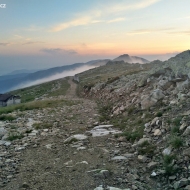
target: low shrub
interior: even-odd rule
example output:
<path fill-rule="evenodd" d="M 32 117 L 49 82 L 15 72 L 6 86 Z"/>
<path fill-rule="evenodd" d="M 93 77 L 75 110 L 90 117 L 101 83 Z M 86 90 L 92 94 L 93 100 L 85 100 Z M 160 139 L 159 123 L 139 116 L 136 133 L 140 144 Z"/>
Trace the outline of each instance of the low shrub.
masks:
<path fill-rule="evenodd" d="M 46 123 L 34 123 L 33 126 L 35 129 L 47 129 L 52 127 L 52 124 Z"/>
<path fill-rule="evenodd" d="M 156 115 L 156 117 L 161 117 L 163 115 L 162 112 L 158 112 Z"/>
<path fill-rule="evenodd" d="M 182 118 L 180 117 L 178 117 L 173 120 L 173 124 L 176 126 L 180 126 L 180 123 Z"/>
<path fill-rule="evenodd" d="M 165 155 L 163 158 L 163 166 L 165 171 L 165 175 L 169 176 L 175 174 L 177 172 L 177 168 L 175 168 L 173 164 L 173 160 L 174 160 L 176 156 L 174 155 Z"/>
<path fill-rule="evenodd" d="M 138 148 L 138 152 L 141 154 L 144 155 L 147 154 L 145 155 L 153 156 L 154 154 L 155 149 L 156 149 L 155 145 L 150 144 L 148 141 L 143 142 Z"/>
<path fill-rule="evenodd" d="M 172 126 L 171 129 L 172 134 L 180 133 L 179 132 L 179 126 Z"/>
<path fill-rule="evenodd" d="M 24 136 L 21 134 L 9 134 L 9 138 L 8 136 L 7 140 L 12 141 L 16 140 L 17 139 L 22 139 Z"/>
<path fill-rule="evenodd" d="M 172 147 L 177 149 L 183 146 L 183 142 L 182 138 L 177 136 L 173 136 L 173 138 L 172 136 L 169 142 L 172 146 Z"/>
<path fill-rule="evenodd" d="M 11 121 L 16 119 L 16 118 L 10 115 L 0 115 L 0 120 L 3 121 L 7 121 L 5 120 Z"/>

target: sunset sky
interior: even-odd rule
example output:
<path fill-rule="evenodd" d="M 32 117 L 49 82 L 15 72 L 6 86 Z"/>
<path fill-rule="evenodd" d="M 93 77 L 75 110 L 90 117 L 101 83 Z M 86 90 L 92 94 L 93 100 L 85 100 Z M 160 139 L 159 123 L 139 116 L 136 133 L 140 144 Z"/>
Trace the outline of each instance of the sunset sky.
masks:
<path fill-rule="evenodd" d="M 0 74 L 4 74 L 13 70 L 22 69 L 39 69 L 74 63 L 90 61 L 90 60 L 104 58 L 114 58 L 125 53 L 132 55 L 140 56 L 150 60 L 159 59 L 164 60 L 184 50 L 190 49 L 190 0 L 81 0 L 0 0 L 0 4 L 6 4 L 6 8 L 0 8 Z"/>

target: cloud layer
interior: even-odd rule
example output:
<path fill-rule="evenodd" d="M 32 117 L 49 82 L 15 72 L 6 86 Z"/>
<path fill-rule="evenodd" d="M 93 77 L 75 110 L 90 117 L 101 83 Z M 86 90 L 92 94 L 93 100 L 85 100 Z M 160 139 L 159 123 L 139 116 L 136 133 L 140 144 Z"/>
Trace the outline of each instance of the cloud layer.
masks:
<path fill-rule="evenodd" d="M 63 73 L 59 73 L 49 77 L 34 81 L 31 81 L 25 82 L 19 85 L 14 87 L 15 88 L 10 89 L 9 91 L 18 89 L 25 88 L 31 86 L 40 84 L 54 80 L 66 77 L 67 76 L 73 76 L 78 73 L 91 69 L 97 67 L 95 66 L 82 66 L 76 69 L 71 70 L 62 72 Z"/>

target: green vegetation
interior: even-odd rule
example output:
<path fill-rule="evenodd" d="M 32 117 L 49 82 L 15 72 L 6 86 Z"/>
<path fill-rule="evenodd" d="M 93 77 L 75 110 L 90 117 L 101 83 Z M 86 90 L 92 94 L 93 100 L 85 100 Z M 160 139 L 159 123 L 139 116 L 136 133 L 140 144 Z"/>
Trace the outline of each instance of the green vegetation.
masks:
<path fill-rule="evenodd" d="M 3 121 L 7 121 L 5 120 L 11 121 L 16 119 L 16 118 L 10 115 L 0 115 L 0 120 Z"/>
<path fill-rule="evenodd" d="M 154 154 L 154 150 L 156 149 L 155 145 L 150 144 L 148 141 L 146 141 L 142 143 L 138 148 L 138 152 L 143 155 L 146 155 L 144 154 L 151 156 L 155 155 Z"/>
<path fill-rule="evenodd" d="M 139 127 L 137 127 L 139 128 L 134 131 L 130 131 L 133 129 L 131 127 L 131 130 L 128 130 L 124 132 L 121 134 L 119 135 L 122 136 L 126 137 L 127 140 L 133 142 L 136 140 L 138 140 L 143 137 L 144 128 L 143 126 Z"/>
<path fill-rule="evenodd" d="M 135 108 L 136 107 L 132 106 L 131 107 L 127 109 L 128 113 L 128 115 L 130 115 L 134 113 Z"/>
<path fill-rule="evenodd" d="M 12 141 L 16 140 L 17 139 L 22 139 L 24 136 L 21 134 L 9 134 L 9 138 L 8 136 L 7 140 Z"/>
<path fill-rule="evenodd" d="M 156 117 L 161 117 L 163 115 L 162 112 L 158 112 L 156 115 Z"/>
<path fill-rule="evenodd" d="M 169 176 L 175 174 L 177 172 L 177 168 L 175 168 L 173 164 L 173 160 L 174 160 L 176 156 L 174 155 L 165 155 L 163 158 L 163 165 L 165 172 L 166 175 Z"/>
<path fill-rule="evenodd" d="M 180 123 L 182 118 L 180 117 L 178 117 L 173 120 L 173 124 L 178 127 L 180 126 Z"/>
<path fill-rule="evenodd" d="M 103 122 L 110 119 L 111 109 L 112 111 L 112 105 L 109 103 L 105 105 L 101 105 L 100 101 L 99 103 L 98 101 L 98 110 L 100 114 L 100 119 L 99 117 L 100 122 Z"/>
<path fill-rule="evenodd" d="M 171 144 L 173 148 L 179 149 L 179 148 L 183 146 L 183 141 L 181 137 L 176 136 L 172 136 L 169 141 L 169 144 Z"/>
<path fill-rule="evenodd" d="M 179 132 L 179 126 L 172 126 L 171 129 L 172 134 L 180 133 Z"/>
<path fill-rule="evenodd" d="M 33 126 L 35 129 L 47 129 L 52 127 L 52 124 L 48 123 L 34 123 Z"/>
<path fill-rule="evenodd" d="M 106 84 L 114 83 L 113 82 L 119 79 L 119 77 L 117 75 L 116 77 L 108 78 L 108 82 L 107 80 Z"/>
<path fill-rule="evenodd" d="M 45 83 L 38 85 L 32 86 L 27 88 L 21 89 L 14 91 L 11 92 L 12 94 L 21 96 L 21 102 L 24 103 L 26 103 L 35 100 L 35 98 L 39 98 L 44 95 L 48 96 L 46 97 L 54 96 L 65 95 L 70 86 L 67 79 L 59 79 L 57 80 Z"/>
<path fill-rule="evenodd" d="M 59 100 L 48 100 L 36 101 L 25 103 L 23 103 L 19 104 L 6 107 L 0 108 L 0 114 L 5 114 L 10 113 L 17 110 L 23 111 L 27 110 L 40 109 L 48 107 L 53 107 L 67 105 L 67 106 L 71 106 L 78 103 L 77 101 L 72 101 L 61 99 Z"/>

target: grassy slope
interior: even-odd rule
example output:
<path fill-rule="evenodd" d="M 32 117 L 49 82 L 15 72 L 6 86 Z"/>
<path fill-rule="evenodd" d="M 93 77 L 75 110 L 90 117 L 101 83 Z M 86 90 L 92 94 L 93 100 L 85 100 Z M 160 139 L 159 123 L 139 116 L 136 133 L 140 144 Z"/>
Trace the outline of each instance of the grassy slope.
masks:
<path fill-rule="evenodd" d="M 76 102 L 62 99 L 54 99 L 42 100 L 32 101 L 38 98 L 43 97 L 44 95 L 47 97 L 55 97 L 55 98 L 60 95 L 65 95 L 70 86 L 70 85 L 67 78 L 63 78 L 65 79 L 60 79 L 53 81 L 34 86 L 17 90 L 15 91 L 9 92 L 12 94 L 21 96 L 21 99 L 22 103 L 20 104 L 0 108 L 0 114 L 5 114 L 10 113 L 16 110 L 25 111 L 25 110 L 40 109 L 48 107 L 53 107 L 67 105 L 71 105 L 76 104 Z"/>
<path fill-rule="evenodd" d="M 121 77 L 119 76 L 134 74 L 139 72 L 148 70 L 152 68 L 152 65 L 150 64 L 143 64 L 143 70 L 142 67 L 138 64 L 129 64 L 123 63 L 125 64 L 114 64 L 102 66 L 97 68 L 91 69 L 80 74 L 79 73 L 80 83 L 82 86 L 87 85 L 93 85 L 99 82 L 103 82 L 114 79 L 116 77 Z"/>
<path fill-rule="evenodd" d="M 21 96 L 21 102 L 24 103 L 29 102 L 35 100 L 35 98 L 39 98 L 42 96 L 46 95 L 46 97 L 57 96 L 61 95 L 65 95 L 67 91 L 70 86 L 68 82 L 67 78 L 63 78 L 65 79 L 60 79 L 33 86 L 17 90 L 10 92 L 12 94 Z"/>

